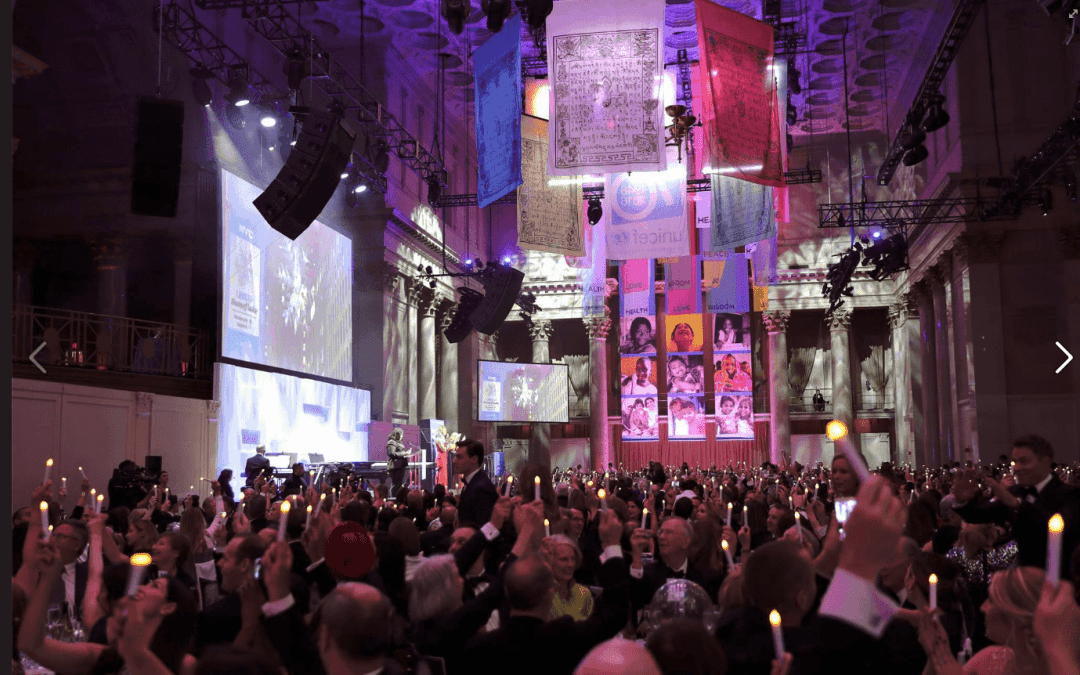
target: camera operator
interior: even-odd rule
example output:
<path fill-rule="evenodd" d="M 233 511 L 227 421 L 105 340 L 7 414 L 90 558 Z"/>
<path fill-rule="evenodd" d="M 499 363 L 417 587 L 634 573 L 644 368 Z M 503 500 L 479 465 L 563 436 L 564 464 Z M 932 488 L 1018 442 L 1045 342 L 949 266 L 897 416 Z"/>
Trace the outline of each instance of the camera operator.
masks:
<path fill-rule="evenodd" d="M 108 482 L 109 510 L 121 506 L 133 509 L 146 497 L 149 491 L 158 479 L 156 475 L 140 467 L 130 460 L 124 460 L 119 465 Z"/>

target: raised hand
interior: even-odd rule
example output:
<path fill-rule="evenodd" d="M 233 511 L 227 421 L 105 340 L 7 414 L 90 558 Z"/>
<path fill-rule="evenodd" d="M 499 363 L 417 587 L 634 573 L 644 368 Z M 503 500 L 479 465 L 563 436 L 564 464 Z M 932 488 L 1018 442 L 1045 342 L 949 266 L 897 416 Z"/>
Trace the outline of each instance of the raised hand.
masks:
<path fill-rule="evenodd" d="M 1073 673 L 1080 672 L 1080 659 L 1075 651 L 1075 646 L 1080 644 L 1080 608 L 1074 599 L 1073 585 L 1067 581 L 1060 581 L 1056 588 L 1052 583 L 1044 582 L 1039 603 L 1035 610 L 1034 623 L 1034 631 L 1047 655 L 1053 673 Z"/>
<path fill-rule="evenodd" d="M 907 511 L 898 498 L 893 495 L 885 478 L 875 475 L 860 487 L 857 497 L 857 504 L 845 524 L 846 538 L 841 553 L 839 566 L 873 583 L 879 571 L 892 560 L 906 521 Z"/>
<path fill-rule="evenodd" d="M 499 498 L 494 506 L 490 521 L 497 529 L 501 530 L 506 521 L 511 518 L 512 510 L 512 501 L 510 497 L 503 496 Z"/>
<path fill-rule="evenodd" d="M 751 533 L 750 529 L 746 524 L 738 531 L 738 540 L 744 550 L 749 551 L 751 544 Z"/>
<path fill-rule="evenodd" d="M 958 475 L 953 485 L 952 492 L 958 501 L 965 502 L 970 501 L 975 498 L 978 493 L 978 480 L 974 470 L 968 470 Z"/>
<path fill-rule="evenodd" d="M 290 594 L 289 578 L 293 563 L 293 554 L 287 542 L 275 542 L 268 547 L 263 557 L 263 578 L 271 601 L 282 599 Z"/>
<path fill-rule="evenodd" d="M 614 510 L 609 510 L 601 513 L 599 529 L 599 535 L 601 543 L 604 547 L 616 545 L 620 545 L 623 529 L 622 524 Z"/>

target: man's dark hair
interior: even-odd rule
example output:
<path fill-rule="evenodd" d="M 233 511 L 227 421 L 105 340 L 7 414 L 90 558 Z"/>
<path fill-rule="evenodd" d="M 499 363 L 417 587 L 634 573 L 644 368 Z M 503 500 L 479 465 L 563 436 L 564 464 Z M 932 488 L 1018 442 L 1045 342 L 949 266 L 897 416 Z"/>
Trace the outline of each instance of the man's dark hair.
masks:
<path fill-rule="evenodd" d="M 358 523 L 366 528 L 370 525 L 370 515 L 372 507 L 369 503 L 362 500 L 349 502 L 341 511 L 341 518 L 342 522 L 354 522 Z"/>
<path fill-rule="evenodd" d="M 90 535 L 88 527 L 84 521 L 69 518 L 60 522 L 57 526 L 64 525 L 70 526 L 74 530 L 76 535 L 79 537 L 81 542 L 79 546 L 80 553 L 85 548 L 89 541 Z"/>
<path fill-rule="evenodd" d="M 514 562 L 507 571 L 505 579 L 505 590 L 510 609 L 527 611 L 539 609 L 548 598 L 548 592 L 553 588 L 553 580 L 550 569 L 538 556 L 529 556 Z"/>
<path fill-rule="evenodd" d="M 812 585 L 816 576 L 812 563 L 800 554 L 801 544 L 790 540 L 779 540 L 767 543 L 753 550 L 744 565 L 743 574 L 747 592 L 754 605 L 766 613 L 775 608 L 783 614 L 795 611 L 797 594 Z"/>
<path fill-rule="evenodd" d="M 646 643 L 646 647 L 655 660 L 662 673 L 678 673 L 682 675 L 724 675 L 727 670 L 727 661 L 725 652 L 716 638 L 699 619 L 682 618 L 669 621 L 650 633 Z"/>
<path fill-rule="evenodd" d="M 264 540 L 257 534 L 247 533 L 245 534 L 237 535 L 236 539 L 240 541 L 237 550 L 237 555 L 238 561 L 247 560 L 255 560 L 263 556 L 268 546 Z"/>
<path fill-rule="evenodd" d="M 381 592 L 376 603 L 361 603 L 344 591 L 349 586 L 345 583 L 329 594 L 319 605 L 312 620 L 312 626 L 317 630 L 320 625 L 326 625 L 331 638 L 342 653 L 354 659 L 365 659 L 387 655 L 391 647 L 391 632 L 393 624 L 393 608 L 389 599 Z"/>
<path fill-rule="evenodd" d="M 457 447 L 461 448 L 465 448 L 466 452 L 469 457 L 475 457 L 479 463 L 483 462 L 485 450 L 484 445 L 479 441 L 468 439 L 457 442 Z"/>
<path fill-rule="evenodd" d="M 673 509 L 673 515 L 677 517 L 689 520 L 693 513 L 694 508 L 692 500 L 687 497 L 681 497 L 676 500 Z"/>
<path fill-rule="evenodd" d="M 245 500 L 247 511 L 250 519 L 265 518 L 267 509 L 266 497 L 260 494 L 256 494 Z"/>
<path fill-rule="evenodd" d="M 1040 436 L 1031 434 L 1033 435 L 1025 435 L 1018 438 L 1013 442 L 1013 448 L 1024 447 L 1030 449 L 1038 458 L 1050 458 L 1052 461 L 1054 457 L 1054 451 L 1050 443 L 1044 438 Z"/>
<path fill-rule="evenodd" d="M 124 460 L 118 465 L 118 469 L 125 470 L 137 468 L 137 464 L 131 460 Z"/>

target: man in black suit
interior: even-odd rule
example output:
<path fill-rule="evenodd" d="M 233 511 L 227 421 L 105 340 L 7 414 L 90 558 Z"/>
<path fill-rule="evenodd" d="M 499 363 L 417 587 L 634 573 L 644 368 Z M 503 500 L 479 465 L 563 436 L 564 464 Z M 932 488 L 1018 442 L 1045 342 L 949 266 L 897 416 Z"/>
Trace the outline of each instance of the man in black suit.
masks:
<path fill-rule="evenodd" d="M 256 560 L 261 558 L 266 550 L 266 543 L 258 534 L 245 534 L 234 537 L 228 544 L 222 557 L 218 562 L 221 582 L 220 588 L 225 597 L 205 608 L 198 614 L 196 637 L 196 650 L 199 654 L 209 646 L 233 642 L 240 631 L 242 620 L 242 601 L 238 592 L 245 581 L 254 577 Z"/>
<path fill-rule="evenodd" d="M 708 593 L 710 598 L 716 599 L 723 578 L 709 569 L 698 568 L 688 557 L 694 530 L 688 521 L 677 517 L 669 517 L 663 521 L 657 536 L 659 558 L 646 565 L 642 565 L 642 554 L 649 544 L 649 533 L 646 529 L 637 528 L 631 538 L 633 561 L 630 568 L 630 574 L 635 580 L 633 594 L 633 606 L 636 611 L 648 604 L 657 590 L 670 578 L 684 578 L 701 586 Z"/>
<path fill-rule="evenodd" d="M 454 460 L 454 470 L 463 476 L 465 485 L 460 496 L 458 506 L 458 522 L 487 523 L 490 519 L 499 494 L 485 471 L 481 468 L 484 456 L 484 445 L 478 441 L 465 439 L 457 444 Z"/>
<path fill-rule="evenodd" d="M 74 608 L 74 616 L 81 617 L 81 609 L 88 577 L 88 563 L 78 561 L 89 541 L 89 531 L 84 521 L 67 519 L 56 526 L 51 536 L 55 542 L 60 556 L 63 571 L 60 578 L 53 587 L 50 604 L 59 605 L 65 604 L 70 608 Z"/>
<path fill-rule="evenodd" d="M 256 454 L 247 460 L 245 468 L 246 482 L 246 487 L 253 487 L 255 481 L 262 473 L 270 468 L 270 461 L 265 455 L 266 450 L 264 445 L 259 445 L 256 449 Z"/>
<path fill-rule="evenodd" d="M 449 552 L 451 544 L 451 539 L 454 533 L 454 524 L 457 513 L 456 507 L 448 504 L 441 509 L 438 517 L 439 527 L 435 529 L 430 529 L 421 534 L 420 541 L 421 549 L 425 558 Z"/>
<path fill-rule="evenodd" d="M 968 471 L 954 483 L 953 493 L 957 500 L 953 510 L 969 523 L 1010 522 L 1018 544 L 1018 561 L 1020 565 L 1046 568 L 1048 522 L 1054 514 L 1062 514 L 1065 526 L 1063 537 L 1061 570 L 1069 570 L 1073 552 L 1080 543 L 1080 490 L 1066 485 L 1051 472 L 1054 452 L 1049 442 L 1035 434 L 1015 439 L 1012 451 L 1016 484 L 1007 488 L 992 478 L 984 476 L 982 480 L 992 489 L 995 498 L 994 502 L 978 501 L 979 491 L 975 472 Z"/>
<path fill-rule="evenodd" d="M 539 556 L 527 556 L 514 562 L 506 571 L 504 585 L 509 607 L 509 618 L 499 629 L 476 636 L 466 646 L 464 661 L 475 664 L 496 663 L 501 664 L 514 663 L 517 675 L 569 675 L 592 648 L 614 635 L 626 624 L 629 578 L 620 543 L 622 527 L 614 511 L 602 513 L 600 535 L 604 550 L 598 576 L 604 589 L 591 616 L 587 620 L 578 622 L 567 616 L 548 622 L 554 589 L 550 568 Z"/>

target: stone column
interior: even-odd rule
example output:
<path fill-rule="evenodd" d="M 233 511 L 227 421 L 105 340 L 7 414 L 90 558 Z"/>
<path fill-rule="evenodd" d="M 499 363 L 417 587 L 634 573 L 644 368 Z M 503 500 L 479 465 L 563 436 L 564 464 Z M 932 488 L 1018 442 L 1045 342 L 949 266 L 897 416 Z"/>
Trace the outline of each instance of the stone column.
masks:
<path fill-rule="evenodd" d="M 590 392 L 590 433 L 591 459 L 593 467 L 604 467 L 614 462 L 607 420 L 608 397 L 607 338 L 612 322 L 609 316 L 603 317 L 591 317 L 583 319 L 589 338 Z"/>
<path fill-rule="evenodd" d="M 535 318 L 527 325 L 532 343 L 532 362 L 537 363 L 550 363 L 550 354 L 549 341 L 553 333 L 553 324 L 549 319 Z M 550 424 L 544 423 L 534 423 L 530 425 L 529 462 L 540 464 L 544 470 L 550 470 Z"/>
<path fill-rule="evenodd" d="M 437 418 L 444 420 L 451 432 L 464 430 L 458 428 L 459 405 L 458 374 L 458 353 L 457 344 L 450 343 L 443 333 L 449 326 L 455 314 L 457 305 L 444 296 L 440 304 L 436 323 L 439 333 L 437 340 L 439 346 L 438 365 Z"/>
<path fill-rule="evenodd" d="M 979 451 L 977 439 L 974 400 L 974 343 L 971 331 L 970 313 L 971 309 L 970 277 L 967 259 L 967 245 L 961 236 L 956 242 L 951 252 L 953 257 L 953 301 L 951 306 L 954 330 L 952 334 L 956 371 L 955 389 L 957 409 L 957 416 L 953 423 L 957 433 L 955 443 L 959 449 L 971 448 L 971 456 L 963 458 L 979 462 Z"/>
<path fill-rule="evenodd" d="M 955 401 L 955 372 L 950 337 L 950 288 L 951 266 L 948 262 L 948 258 L 943 258 L 940 262 L 929 269 L 932 282 L 932 298 L 934 314 L 934 329 L 938 397 L 939 449 L 941 462 L 951 462 L 958 459 L 959 451 L 954 447 L 955 439 L 953 425 Z"/>
<path fill-rule="evenodd" d="M 849 331 L 852 311 L 848 309 L 839 308 L 829 315 L 830 339 L 830 356 L 832 363 L 832 390 L 833 418 L 842 422 L 846 425 L 855 448 L 861 450 L 854 424 L 854 410 L 853 406 L 851 360 Z"/>
<path fill-rule="evenodd" d="M 937 355 L 936 345 L 934 307 L 930 280 L 924 279 L 915 283 L 920 321 L 920 361 L 922 368 L 922 381 L 923 422 L 922 430 L 924 450 L 924 456 L 920 458 L 920 465 L 939 468 L 942 460 L 940 440 Z"/>
<path fill-rule="evenodd" d="M 417 409 L 418 421 L 436 418 L 437 414 L 436 379 L 436 325 L 435 318 L 438 299 L 426 281 L 414 280 L 411 297 L 412 304 L 416 307 L 418 318 L 417 346 L 418 350 L 417 397 L 418 405 Z"/>
<path fill-rule="evenodd" d="M 101 237 L 92 243 L 98 290 L 97 313 L 105 315 L 96 328 L 97 367 L 115 368 L 130 360 L 130 346 L 122 317 L 127 317 L 127 254 L 123 240 L 118 237 Z"/>
<path fill-rule="evenodd" d="M 890 317 L 894 323 L 894 394 L 896 403 L 895 416 L 898 461 L 915 464 L 923 458 L 923 439 L 921 433 L 923 422 L 922 391 L 922 374 L 917 301 L 911 292 L 900 295 L 899 301 L 890 308 Z"/>
<path fill-rule="evenodd" d="M 358 358 L 383 358 L 383 380 L 382 403 L 380 421 L 397 422 L 409 422 L 409 355 L 408 351 L 409 339 L 408 322 L 409 312 L 406 279 L 396 265 L 386 262 L 384 269 L 384 284 L 385 288 L 383 326 L 383 345 L 381 354 L 357 355 Z"/>
<path fill-rule="evenodd" d="M 777 465 L 781 462 L 781 452 L 790 452 L 791 441 L 790 418 L 789 414 L 790 392 L 788 358 L 786 335 L 787 325 L 791 315 L 789 311 L 779 310 L 763 312 L 763 320 L 768 336 L 769 364 L 770 428 L 770 461 Z"/>

